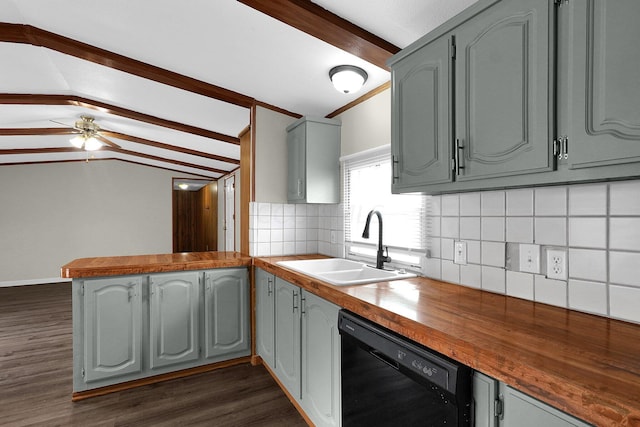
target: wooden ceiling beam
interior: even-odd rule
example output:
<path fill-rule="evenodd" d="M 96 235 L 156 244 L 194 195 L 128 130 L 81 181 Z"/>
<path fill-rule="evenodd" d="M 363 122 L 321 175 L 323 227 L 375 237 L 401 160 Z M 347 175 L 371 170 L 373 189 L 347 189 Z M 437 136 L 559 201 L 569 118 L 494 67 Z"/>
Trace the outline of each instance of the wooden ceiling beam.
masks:
<path fill-rule="evenodd" d="M 88 61 L 180 89 L 247 108 L 251 107 L 255 100 L 251 97 L 193 78 L 149 64 L 100 48 L 29 25 L 9 23 L 0 23 L 0 42 L 5 42 L 29 44 L 50 49 Z"/>
<path fill-rule="evenodd" d="M 173 164 L 185 167 L 198 169 L 214 173 L 218 173 L 223 174 L 227 173 L 228 171 L 220 169 L 194 164 L 173 159 L 165 158 L 143 153 L 134 152 L 129 150 L 107 146 L 103 146 L 101 150 L 113 152 L 136 157 L 143 158 L 150 160 Z"/>
<path fill-rule="evenodd" d="M 383 69 L 388 69 L 386 62 L 389 57 L 400 51 L 400 48 L 348 21 L 307 0 L 238 0 L 239 2 L 268 15 L 323 41 L 352 54 Z"/>
<path fill-rule="evenodd" d="M 124 108 L 78 96 L 72 95 L 26 94 L 17 94 L 5 93 L 0 95 L 0 104 L 31 105 L 65 105 L 81 107 L 119 116 L 167 128 L 233 144 L 239 145 L 240 141 L 238 137 L 223 134 L 213 131 L 153 116 Z"/>

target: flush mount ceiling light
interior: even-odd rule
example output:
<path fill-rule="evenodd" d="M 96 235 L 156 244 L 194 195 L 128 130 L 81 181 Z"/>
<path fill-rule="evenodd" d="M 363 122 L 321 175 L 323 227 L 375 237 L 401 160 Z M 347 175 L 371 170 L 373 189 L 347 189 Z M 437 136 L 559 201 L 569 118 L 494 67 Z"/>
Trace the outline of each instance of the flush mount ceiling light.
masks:
<path fill-rule="evenodd" d="M 341 65 L 332 68 L 329 72 L 330 78 L 336 90 L 347 94 L 357 92 L 365 83 L 368 77 L 366 71 L 358 67 L 350 65 Z"/>

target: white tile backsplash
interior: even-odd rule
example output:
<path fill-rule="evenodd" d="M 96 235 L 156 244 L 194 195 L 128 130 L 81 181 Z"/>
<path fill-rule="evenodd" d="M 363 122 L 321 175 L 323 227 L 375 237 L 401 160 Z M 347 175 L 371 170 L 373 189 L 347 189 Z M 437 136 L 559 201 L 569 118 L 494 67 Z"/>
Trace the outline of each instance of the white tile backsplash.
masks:
<path fill-rule="evenodd" d="M 629 181 L 613 183 L 610 184 L 610 215 L 640 215 L 640 181 L 636 180 L 637 181 Z"/>
<path fill-rule="evenodd" d="M 565 246 L 567 241 L 566 236 L 566 224 L 567 220 L 566 217 L 553 218 L 537 217 L 536 216 L 534 224 L 534 243 L 541 245 L 556 245 Z"/>
<path fill-rule="evenodd" d="M 640 217 L 630 218 L 614 218 L 616 217 L 610 219 L 610 226 L 611 227 L 609 248 L 613 250 L 625 250 L 640 251 Z"/>
<path fill-rule="evenodd" d="M 573 247 L 606 248 L 606 218 L 570 217 L 569 220 L 569 246 Z"/>
<path fill-rule="evenodd" d="M 422 272 L 425 276 L 467 286 L 605 316 L 640 323 L 640 198 L 640 180 L 619 182 L 572 185 L 427 196 L 427 229 L 429 257 L 421 257 Z M 317 253 L 339 257 L 345 256 L 343 205 L 313 205 L 250 203 L 250 250 L 252 255 L 260 256 Z M 531 243 L 553 246 L 567 251 L 569 279 L 565 281 L 547 279 L 544 275 L 505 270 L 506 241 L 512 244 Z M 453 264 L 453 240 L 463 240 L 467 245 L 467 265 Z M 337 243 L 331 243 L 332 232 L 337 238 Z"/>
<path fill-rule="evenodd" d="M 534 214 L 537 216 L 562 216 L 566 215 L 567 198 L 566 195 L 567 191 L 566 187 L 548 187 L 546 188 L 536 188 L 534 193 L 535 201 L 535 209 Z"/>

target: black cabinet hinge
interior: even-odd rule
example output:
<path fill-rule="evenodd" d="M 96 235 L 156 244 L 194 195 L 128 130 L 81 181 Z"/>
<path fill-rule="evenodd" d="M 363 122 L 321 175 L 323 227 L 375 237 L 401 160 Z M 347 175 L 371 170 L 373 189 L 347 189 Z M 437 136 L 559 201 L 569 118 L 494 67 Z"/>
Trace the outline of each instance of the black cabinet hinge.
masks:
<path fill-rule="evenodd" d="M 568 0 L 554 0 L 554 4 L 559 7 L 561 7 L 564 3 L 568 3 L 570 1 Z"/>
<path fill-rule="evenodd" d="M 456 57 L 456 48 L 455 37 L 453 36 L 451 37 L 450 48 L 450 55 L 452 59 L 455 59 Z"/>

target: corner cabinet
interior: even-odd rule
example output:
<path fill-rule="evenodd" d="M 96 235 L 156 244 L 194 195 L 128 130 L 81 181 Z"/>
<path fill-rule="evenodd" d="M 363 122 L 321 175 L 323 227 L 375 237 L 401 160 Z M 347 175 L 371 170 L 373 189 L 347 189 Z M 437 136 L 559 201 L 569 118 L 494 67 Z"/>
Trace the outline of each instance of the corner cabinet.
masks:
<path fill-rule="evenodd" d="M 250 355 L 249 287 L 246 267 L 199 271 L 192 271 L 73 280 L 73 349 L 74 367 L 73 390 L 77 393 L 93 389 Z"/>
<path fill-rule="evenodd" d="M 257 322 L 256 329 L 257 333 L 256 344 L 257 352 L 292 398 L 296 400 L 309 418 L 317 426 L 337 426 L 341 425 L 340 372 L 340 338 L 337 325 L 339 307 L 290 283 L 257 268 L 256 273 Z"/>
<path fill-rule="evenodd" d="M 288 174 L 287 195 L 289 203 L 340 203 L 340 179 L 339 166 L 341 122 L 331 119 L 303 117 L 287 127 L 287 158 Z"/>

